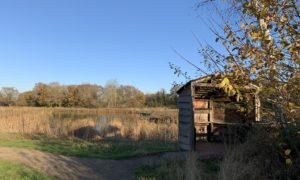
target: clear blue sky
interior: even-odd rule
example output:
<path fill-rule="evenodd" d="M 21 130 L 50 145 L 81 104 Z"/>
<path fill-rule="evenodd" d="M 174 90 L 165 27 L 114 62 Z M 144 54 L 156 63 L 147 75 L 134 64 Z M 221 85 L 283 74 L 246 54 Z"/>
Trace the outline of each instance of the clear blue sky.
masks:
<path fill-rule="evenodd" d="M 182 79 L 175 77 L 167 62 L 172 62 L 183 67 L 187 71 L 193 72 L 193 68 L 189 66 L 174 53 L 171 47 L 176 49 L 197 64 L 201 57 L 197 52 L 198 46 L 191 32 L 195 32 L 201 41 L 213 42 L 214 38 L 205 25 L 197 15 L 200 13 L 195 11 L 196 0 L 113 0 L 106 1 L 99 0 L 0 0 L 0 86 L 13 86 L 22 91 L 33 89 L 36 82 L 58 82 L 64 84 L 97 83 L 103 85 L 109 80 L 117 80 L 121 84 L 131 84 L 145 92 L 153 92 L 162 88 L 169 90 L 173 81 L 181 81 Z"/>

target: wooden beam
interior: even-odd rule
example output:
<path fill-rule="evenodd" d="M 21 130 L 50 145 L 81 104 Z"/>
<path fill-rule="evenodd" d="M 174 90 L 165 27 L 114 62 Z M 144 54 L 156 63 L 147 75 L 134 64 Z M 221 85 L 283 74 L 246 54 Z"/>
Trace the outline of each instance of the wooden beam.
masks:
<path fill-rule="evenodd" d="M 246 123 L 235 123 L 220 121 L 216 121 L 216 120 L 212 122 L 209 123 L 214 124 L 230 125 L 242 125 Z"/>
<path fill-rule="evenodd" d="M 195 113 L 204 114 L 210 114 L 210 111 L 212 110 L 208 109 L 195 109 L 194 111 Z"/>
<path fill-rule="evenodd" d="M 201 83 L 197 82 L 199 83 L 195 82 L 193 84 L 194 87 L 208 87 L 215 88 L 215 86 L 210 83 Z"/>

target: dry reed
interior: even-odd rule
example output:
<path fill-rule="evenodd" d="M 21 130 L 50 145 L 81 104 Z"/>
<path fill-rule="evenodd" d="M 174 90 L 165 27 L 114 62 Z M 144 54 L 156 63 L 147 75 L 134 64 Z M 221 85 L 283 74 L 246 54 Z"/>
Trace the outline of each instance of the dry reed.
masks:
<path fill-rule="evenodd" d="M 68 137 L 76 135 L 76 131 L 80 130 L 84 133 L 95 133 L 96 129 L 98 130 L 96 134 L 97 136 L 102 138 L 111 137 L 120 137 L 129 138 L 137 140 L 143 139 L 160 140 L 177 140 L 177 110 L 161 109 L 95 109 L 73 108 L 46 108 L 24 107 L 0 107 L 0 132 L 17 133 L 27 134 L 31 135 L 36 134 L 41 134 L 49 136 L 64 137 Z M 156 123 L 150 122 L 144 117 L 137 114 L 137 112 L 147 112 L 145 111 L 159 115 L 165 115 L 174 119 L 173 123 Z M 100 118 L 105 116 L 106 122 L 97 128 Z M 90 128 L 94 129 L 93 131 L 89 131 Z"/>
<path fill-rule="evenodd" d="M 119 119 L 115 119 L 107 123 L 100 132 L 102 137 L 123 137 L 132 139 L 137 140 L 160 140 L 167 141 L 169 140 L 176 141 L 178 135 L 177 124 L 173 123 L 168 124 L 164 123 L 156 123 L 150 122 L 144 119 L 140 119 L 136 118 L 130 121 L 124 121 Z"/>

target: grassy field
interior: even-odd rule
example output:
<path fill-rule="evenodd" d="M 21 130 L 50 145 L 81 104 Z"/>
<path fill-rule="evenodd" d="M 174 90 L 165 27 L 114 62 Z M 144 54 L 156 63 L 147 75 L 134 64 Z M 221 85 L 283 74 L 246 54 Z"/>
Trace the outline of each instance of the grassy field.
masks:
<path fill-rule="evenodd" d="M 40 179 L 47 180 L 51 180 L 54 179 L 41 172 L 39 172 L 23 165 L 7 161 L 0 160 L 0 179 L 3 180 L 42 180 Z"/>
<path fill-rule="evenodd" d="M 177 110 L 159 108 L 151 109 L 94 109 L 72 108 L 45 108 L 23 107 L 0 107 L 0 146 L 11 147 L 27 148 L 44 151 L 52 153 L 70 156 L 89 157 L 94 157 L 106 159 L 121 159 L 139 156 L 168 151 L 173 151 L 177 150 Z M 140 116 L 138 112 L 147 112 L 157 117 L 168 117 L 173 122 L 163 123 L 150 122 L 149 117 Z"/>
<path fill-rule="evenodd" d="M 15 134 L 0 134 L 0 146 L 7 147 L 27 148 L 37 150 L 43 151 L 51 153 L 69 156 L 86 157 L 92 157 L 106 159 L 124 159 L 128 158 L 148 155 L 162 152 L 171 151 L 176 151 L 177 147 L 176 143 L 169 142 L 153 141 L 149 141 L 145 140 L 141 141 L 136 141 L 128 139 L 110 140 L 105 140 L 97 142 L 91 142 L 79 139 L 72 139 L 52 138 L 44 136 L 23 136 Z"/>
<path fill-rule="evenodd" d="M 80 157 L 86 157 L 117 160 L 150 155 L 165 152 L 178 150 L 177 139 L 178 135 L 177 114 L 177 110 L 159 108 L 151 109 L 94 109 L 72 108 L 46 108 L 24 107 L 0 107 L 0 147 L 24 148 L 47 152 L 60 155 Z M 26 167 L 22 165 L 0 160 L 0 179 L 51 179 L 50 177 Z M 141 112 L 145 114 L 152 114 L 144 116 Z M 168 119 L 165 123 L 164 119 Z"/>

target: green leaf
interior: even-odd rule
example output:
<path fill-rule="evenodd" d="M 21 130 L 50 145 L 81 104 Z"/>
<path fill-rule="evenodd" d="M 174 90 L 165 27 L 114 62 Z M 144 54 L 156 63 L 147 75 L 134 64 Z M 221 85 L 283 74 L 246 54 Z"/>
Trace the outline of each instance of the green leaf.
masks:
<path fill-rule="evenodd" d="M 229 84 L 229 79 L 225 77 L 222 82 L 226 83 L 225 84 L 225 85 L 229 85 L 230 83 Z"/>

